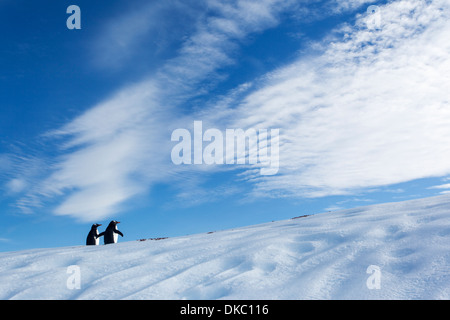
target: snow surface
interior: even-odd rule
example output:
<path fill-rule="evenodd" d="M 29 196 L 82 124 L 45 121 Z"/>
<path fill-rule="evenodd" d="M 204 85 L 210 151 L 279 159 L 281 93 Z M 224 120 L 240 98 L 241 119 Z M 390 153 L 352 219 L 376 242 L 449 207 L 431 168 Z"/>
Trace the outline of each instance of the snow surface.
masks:
<path fill-rule="evenodd" d="M 27 250 L 16 252 L 0 253 L 0 299 L 7 299 L 450 299 L 450 195 L 319 214 L 306 217 L 217 232 L 158 240 L 134 241 L 91 247 L 83 246 Z M 80 273 L 80 289 L 68 289 L 67 280 L 73 275 L 67 272 L 70 265 L 78 265 Z M 375 275 L 366 273 L 370 265 L 378 267 L 381 273 L 379 289 L 368 289 L 367 280 Z"/>

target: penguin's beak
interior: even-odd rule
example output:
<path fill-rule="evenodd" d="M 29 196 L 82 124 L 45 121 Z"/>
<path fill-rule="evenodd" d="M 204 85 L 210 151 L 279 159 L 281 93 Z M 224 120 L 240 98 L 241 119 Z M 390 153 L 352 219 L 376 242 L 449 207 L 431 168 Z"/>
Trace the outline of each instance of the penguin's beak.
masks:
<path fill-rule="evenodd" d="M 121 222 L 117 221 L 117 225 L 118 224 Z"/>

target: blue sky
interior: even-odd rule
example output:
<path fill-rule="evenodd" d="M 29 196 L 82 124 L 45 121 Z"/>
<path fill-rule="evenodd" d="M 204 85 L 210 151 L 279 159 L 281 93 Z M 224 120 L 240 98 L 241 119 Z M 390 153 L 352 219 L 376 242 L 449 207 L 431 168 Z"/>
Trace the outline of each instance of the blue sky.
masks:
<path fill-rule="evenodd" d="M 448 90 L 450 83 L 449 5 L 445 0 L 347 1 L 289 0 L 237 1 L 199 0 L 193 1 L 41 1 L 37 2 L 0 0 L 0 213 L 0 251 L 7 251 L 31 248 L 83 245 L 91 224 L 119 220 L 124 240 L 181 235 L 218 230 L 352 207 L 438 195 L 450 192 L 450 110 Z M 171 161 L 172 133 L 177 127 L 192 131 L 194 121 L 202 121 L 204 129 L 213 128 L 225 133 L 227 129 L 279 129 L 279 169 L 276 175 L 259 175 L 261 164 L 227 165 L 176 165 Z M 81 30 L 68 30 L 66 8 L 73 3 L 81 8 Z"/>

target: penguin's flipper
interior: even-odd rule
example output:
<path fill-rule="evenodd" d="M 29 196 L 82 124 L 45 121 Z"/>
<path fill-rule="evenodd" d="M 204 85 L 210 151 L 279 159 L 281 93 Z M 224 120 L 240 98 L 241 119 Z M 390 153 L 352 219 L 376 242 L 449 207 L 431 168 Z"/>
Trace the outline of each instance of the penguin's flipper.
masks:
<path fill-rule="evenodd" d="M 114 230 L 114 232 L 115 232 L 122 236 L 123 238 L 123 234 L 118 230 Z"/>
<path fill-rule="evenodd" d="M 102 236 L 104 236 L 105 232 L 102 232 L 95 237 L 100 238 Z"/>

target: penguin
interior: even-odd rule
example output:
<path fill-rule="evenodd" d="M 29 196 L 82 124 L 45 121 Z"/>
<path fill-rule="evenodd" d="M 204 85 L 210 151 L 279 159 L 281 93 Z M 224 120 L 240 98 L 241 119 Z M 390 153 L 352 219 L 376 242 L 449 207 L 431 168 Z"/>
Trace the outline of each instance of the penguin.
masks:
<path fill-rule="evenodd" d="M 98 245 L 99 243 L 99 237 L 100 237 L 99 233 L 97 229 L 102 224 L 93 224 L 89 233 L 86 240 L 86 245 Z"/>
<path fill-rule="evenodd" d="M 104 237 L 104 244 L 117 243 L 118 238 L 118 234 L 120 234 L 123 238 L 123 234 L 118 230 L 116 225 L 121 222 L 119 222 L 114 220 L 112 221 L 111 221 L 105 231 L 99 234 L 99 237 L 103 235 Z"/>

